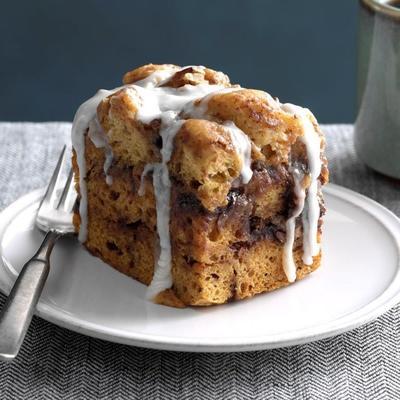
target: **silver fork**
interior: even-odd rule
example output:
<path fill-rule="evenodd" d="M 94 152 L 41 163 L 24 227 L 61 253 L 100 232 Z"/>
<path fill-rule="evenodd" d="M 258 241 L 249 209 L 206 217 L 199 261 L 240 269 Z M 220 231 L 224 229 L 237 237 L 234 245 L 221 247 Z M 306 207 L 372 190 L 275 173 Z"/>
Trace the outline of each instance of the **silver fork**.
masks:
<path fill-rule="evenodd" d="M 23 267 L 16 281 L 0 314 L 0 360 L 10 360 L 16 357 L 21 346 L 49 272 L 50 266 L 50 254 L 58 238 L 66 234 L 74 233 L 74 228 L 72 222 L 73 208 L 76 198 L 73 182 L 73 174 L 71 168 L 65 181 L 62 173 L 66 166 L 66 146 L 64 146 L 44 196 L 40 204 L 35 221 L 38 228 L 46 233 L 42 243 L 35 254 Z"/>

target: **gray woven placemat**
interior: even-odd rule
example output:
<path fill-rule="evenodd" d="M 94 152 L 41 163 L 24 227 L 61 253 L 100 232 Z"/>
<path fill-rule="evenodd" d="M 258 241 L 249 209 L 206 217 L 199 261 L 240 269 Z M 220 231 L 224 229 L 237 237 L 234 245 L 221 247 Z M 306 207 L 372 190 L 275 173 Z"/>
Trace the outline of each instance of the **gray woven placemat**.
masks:
<path fill-rule="evenodd" d="M 232 354 L 196 354 L 167 352 L 143 349 L 110 343 L 80 335 L 53 325 L 39 318 L 34 318 L 19 356 L 13 363 L 0 363 L 0 399 L 230 399 L 400 399 L 400 307 L 397 306 L 375 321 L 344 335 L 310 344 L 268 351 Z M 49 177 L 62 143 L 68 139 L 70 125 L 66 123 L 0 123 L 0 209 L 31 190 L 43 186 Z M 330 161 L 331 181 L 358 191 L 378 201 L 400 216 L 400 183 L 383 177 L 367 169 L 356 160 L 352 143 L 352 127 L 348 125 L 324 126 L 328 139 L 328 153 Z M 0 296 L 0 306 L 4 301 L 4 296 Z"/>

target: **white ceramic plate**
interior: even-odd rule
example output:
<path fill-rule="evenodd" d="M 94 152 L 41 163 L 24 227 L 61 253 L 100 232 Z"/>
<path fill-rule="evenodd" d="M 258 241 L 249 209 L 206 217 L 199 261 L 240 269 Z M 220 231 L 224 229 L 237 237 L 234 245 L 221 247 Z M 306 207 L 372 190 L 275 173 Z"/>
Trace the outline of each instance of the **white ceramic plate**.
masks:
<path fill-rule="evenodd" d="M 88 253 L 73 239 L 65 239 L 57 244 L 51 259 L 51 272 L 37 308 L 37 315 L 58 325 L 92 336 L 112 341 L 145 347 L 170 350 L 223 352 L 230 351 L 244 351 L 280 347 L 313 341 L 345 332 L 375 318 L 400 301 L 399 245 L 400 231 L 400 220 L 389 211 L 375 202 L 352 191 L 330 184 L 324 191 L 328 211 L 325 218 L 323 251 L 324 258 L 322 267 L 305 279 L 289 287 L 244 301 L 213 307 L 176 309 L 145 302 L 145 286 L 119 273 Z M 0 290 L 8 294 L 21 266 L 37 249 L 42 236 L 33 226 L 34 217 L 42 191 L 35 191 L 19 199 L 0 214 Z"/>

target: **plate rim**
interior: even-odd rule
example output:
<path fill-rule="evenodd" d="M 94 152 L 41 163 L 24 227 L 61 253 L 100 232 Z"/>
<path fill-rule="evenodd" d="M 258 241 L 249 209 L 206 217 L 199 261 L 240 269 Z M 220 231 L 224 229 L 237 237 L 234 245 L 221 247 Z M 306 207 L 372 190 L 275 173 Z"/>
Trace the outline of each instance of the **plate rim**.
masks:
<path fill-rule="evenodd" d="M 323 188 L 324 192 L 359 207 L 380 223 L 390 235 L 397 248 L 397 269 L 393 278 L 389 284 L 381 294 L 370 302 L 359 309 L 334 320 L 306 328 L 289 331 L 283 335 L 279 334 L 238 338 L 212 338 L 213 342 L 205 342 L 200 339 L 173 336 L 173 337 L 135 332 L 125 333 L 110 327 L 106 327 L 74 317 L 53 306 L 50 306 L 39 301 L 35 314 L 40 317 L 61 327 L 92 337 L 113 342 L 141 347 L 161 350 L 195 352 L 236 352 L 262 350 L 285 347 L 307 343 L 335 336 L 354 329 L 375 319 L 400 302 L 400 219 L 391 211 L 374 200 L 352 190 L 336 184 L 330 183 Z M 43 192 L 43 189 L 37 189 L 19 198 L 0 212 L 0 242 L 2 241 L 3 235 L 15 216 L 38 200 Z M 0 291 L 7 296 L 11 287 L 11 282 L 6 283 L 3 279 L 0 279 Z M 0 246 L 0 269 L 5 267 Z M 371 209 L 379 212 L 373 213 Z"/>

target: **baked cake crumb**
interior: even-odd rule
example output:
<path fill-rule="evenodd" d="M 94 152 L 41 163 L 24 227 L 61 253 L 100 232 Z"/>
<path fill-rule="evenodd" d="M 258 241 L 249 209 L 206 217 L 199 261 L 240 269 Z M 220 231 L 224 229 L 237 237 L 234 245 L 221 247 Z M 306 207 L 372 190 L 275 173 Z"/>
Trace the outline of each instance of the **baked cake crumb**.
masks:
<path fill-rule="evenodd" d="M 306 276 L 321 265 L 322 217 L 325 211 L 321 188 L 328 180 L 327 162 L 324 154 L 325 140 L 316 120 L 309 110 L 289 104 L 282 104 L 265 92 L 232 85 L 225 74 L 200 66 L 185 67 L 149 64 L 126 73 L 121 87 L 110 91 L 102 90 L 80 107 L 75 117 L 72 131 L 73 151 L 73 165 L 80 204 L 74 215 L 74 223 L 80 240 L 89 251 L 119 271 L 149 286 L 148 297 L 157 303 L 175 307 L 212 305 L 245 298 L 285 286 Z"/>

